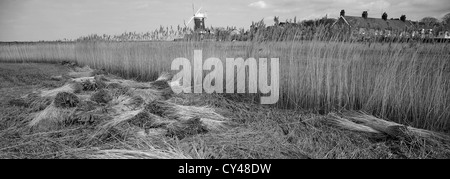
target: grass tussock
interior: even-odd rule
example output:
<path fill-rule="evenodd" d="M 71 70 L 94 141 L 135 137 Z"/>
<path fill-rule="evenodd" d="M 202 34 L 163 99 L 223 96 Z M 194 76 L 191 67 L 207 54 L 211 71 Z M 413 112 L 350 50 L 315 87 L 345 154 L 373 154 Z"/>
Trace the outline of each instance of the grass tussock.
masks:
<path fill-rule="evenodd" d="M 109 92 L 103 89 L 100 90 L 96 92 L 92 95 L 90 100 L 98 103 L 102 103 L 105 104 L 112 100 L 112 97 L 109 93 Z"/>
<path fill-rule="evenodd" d="M 63 92 L 57 94 L 54 100 L 54 103 L 55 107 L 62 108 L 69 108 L 76 107 L 80 102 L 79 98 L 75 95 L 71 93 Z"/>

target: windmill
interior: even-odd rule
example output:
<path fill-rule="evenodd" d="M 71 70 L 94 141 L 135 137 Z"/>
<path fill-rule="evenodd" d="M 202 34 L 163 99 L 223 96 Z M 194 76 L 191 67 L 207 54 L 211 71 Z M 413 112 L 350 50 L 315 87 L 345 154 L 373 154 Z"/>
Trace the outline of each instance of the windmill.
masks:
<path fill-rule="evenodd" d="M 206 20 L 207 14 L 204 12 L 200 12 L 202 8 L 201 6 L 197 11 L 196 13 L 194 10 L 194 4 L 192 7 L 193 12 L 193 16 L 190 19 L 187 24 L 188 26 L 194 19 L 194 31 L 202 34 L 205 33 L 206 33 L 205 22 L 205 18 Z"/>

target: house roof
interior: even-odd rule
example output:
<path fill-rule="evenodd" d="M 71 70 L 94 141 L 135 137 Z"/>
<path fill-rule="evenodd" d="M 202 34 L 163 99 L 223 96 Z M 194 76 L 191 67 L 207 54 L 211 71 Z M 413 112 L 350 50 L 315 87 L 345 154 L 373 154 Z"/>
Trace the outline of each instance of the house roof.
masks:
<path fill-rule="evenodd" d="M 377 18 L 366 18 L 354 16 L 341 16 L 339 20 L 338 21 L 342 19 L 344 22 L 352 27 L 366 28 L 369 29 L 378 29 L 399 30 L 399 31 L 411 29 L 415 28 L 414 22 L 413 22 L 409 20 L 403 21 L 395 19 L 391 19 L 385 20 Z"/>

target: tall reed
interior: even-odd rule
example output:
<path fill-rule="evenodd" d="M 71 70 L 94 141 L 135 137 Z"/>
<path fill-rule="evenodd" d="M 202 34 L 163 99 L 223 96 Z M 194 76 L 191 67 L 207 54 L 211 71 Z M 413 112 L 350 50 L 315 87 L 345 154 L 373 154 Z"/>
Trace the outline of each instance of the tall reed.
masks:
<path fill-rule="evenodd" d="M 355 42 L 331 41 L 318 41 L 314 40 L 295 42 L 205 42 L 101 42 L 55 43 L 6 44 L 0 44 L 0 61 L 25 62 L 55 62 L 63 60 L 72 60 L 84 65 L 89 65 L 95 68 L 103 68 L 109 71 L 118 73 L 125 77 L 146 80 L 154 79 L 161 71 L 169 71 L 172 60 L 178 57 L 183 57 L 193 60 L 193 51 L 199 49 L 203 50 L 203 59 L 211 57 L 217 57 L 225 62 L 225 58 L 280 58 L 280 99 L 276 107 L 296 109 L 311 109 L 321 112 L 325 112 L 344 109 L 361 110 L 401 123 L 418 127 L 436 130 L 448 130 L 450 115 L 450 70 L 449 61 L 450 57 L 448 44 L 359 43 Z"/>

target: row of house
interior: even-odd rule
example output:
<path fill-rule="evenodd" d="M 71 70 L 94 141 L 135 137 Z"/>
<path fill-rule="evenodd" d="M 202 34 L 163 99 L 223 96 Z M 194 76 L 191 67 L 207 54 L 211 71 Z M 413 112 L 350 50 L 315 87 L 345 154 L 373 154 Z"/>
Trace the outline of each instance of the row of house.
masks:
<path fill-rule="evenodd" d="M 372 37 L 387 37 L 410 38 L 425 38 L 450 39 L 450 29 L 444 29 L 438 33 L 433 32 L 433 27 L 426 24 L 414 21 L 407 20 L 405 15 L 403 15 L 399 18 L 394 18 L 388 19 L 387 13 L 382 14 L 381 18 L 374 18 L 368 17 L 368 12 L 364 10 L 361 16 L 349 16 L 345 14 L 345 10 L 341 10 L 339 18 L 335 22 L 332 26 L 334 27 L 347 29 L 351 32 L 352 36 L 357 36 L 369 38 Z"/>

